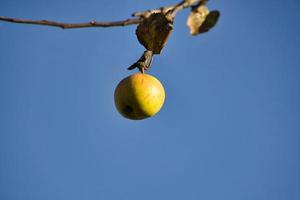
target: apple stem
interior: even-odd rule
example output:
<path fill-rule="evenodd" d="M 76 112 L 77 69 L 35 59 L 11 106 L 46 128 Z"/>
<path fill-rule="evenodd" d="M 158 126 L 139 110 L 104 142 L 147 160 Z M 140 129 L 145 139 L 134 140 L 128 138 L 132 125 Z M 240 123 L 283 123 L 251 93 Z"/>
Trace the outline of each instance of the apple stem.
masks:
<path fill-rule="evenodd" d="M 136 68 L 138 68 L 140 72 L 144 74 L 145 70 L 147 70 L 151 68 L 151 66 L 153 59 L 153 55 L 152 51 L 148 50 L 145 50 L 141 57 L 140 57 L 138 61 L 137 61 L 129 67 L 128 66 L 128 70 L 132 70 Z"/>

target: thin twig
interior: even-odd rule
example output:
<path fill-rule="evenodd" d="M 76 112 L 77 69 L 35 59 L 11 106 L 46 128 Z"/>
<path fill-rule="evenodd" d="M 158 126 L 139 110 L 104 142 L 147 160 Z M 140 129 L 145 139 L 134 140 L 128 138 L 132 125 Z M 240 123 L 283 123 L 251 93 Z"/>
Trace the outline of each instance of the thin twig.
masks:
<path fill-rule="evenodd" d="M 59 27 L 63 29 L 79 28 L 94 27 L 105 27 L 124 26 L 131 25 L 139 23 L 141 19 L 140 18 L 136 18 L 128 19 L 123 21 L 107 22 L 102 22 L 92 21 L 84 23 L 65 23 L 52 21 L 46 20 L 38 20 L 22 19 L 6 17 L 0 16 L 0 21 L 5 21 L 15 23 L 19 23 L 30 24 L 41 25 L 50 26 Z"/>
<path fill-rule="evenodd" d="M 14 23 L 32 24 L 36 25 L 40 25 L 58 27 L 64 29 L 82 28 L 93 27 L 108 27 L 125 26 L 130 25 L 139 24 L 143 18 L 148 16 L 152 13 L 159 12 L 169 13 L 170 10 L 173 18 L 174 18 L 178 11 L 193 6 L 192 4 L 196 4 L 206 0 L 197 0 L 193 2 L 195 3 L 190 3 L 190 1 L 186 0 L 184 0 L 179 3 L 174 5 L 162 7 L 158 9 L 154 9 L 141 12 L 137 12 L 131 15 L 135 18 L 126 19 L 128 20 L 109 22 L 105 22 L 93 21 L 82 23 L 66 23 L 47 20 L 34 20 L 28 19 L 14 18 L 2 16 L 0 16 L 0 21 L 4 21 Z"/>
<path fill-rule="evenodd" d="M 175 6 L 174 7 L 171 11 L 172 13 L 172 15 L 174 18 L 178 11 L 179 11 L 186 8 L 193 7 L 194 4 L 197 7 L 203 5 L 205 5 L 208 1 L 209 0 L 204 0 L 194 1 L 193 5 L 191 5 L 190 1 L 186 0 L 183 0 L 183 1 L 179 3 Z"/>

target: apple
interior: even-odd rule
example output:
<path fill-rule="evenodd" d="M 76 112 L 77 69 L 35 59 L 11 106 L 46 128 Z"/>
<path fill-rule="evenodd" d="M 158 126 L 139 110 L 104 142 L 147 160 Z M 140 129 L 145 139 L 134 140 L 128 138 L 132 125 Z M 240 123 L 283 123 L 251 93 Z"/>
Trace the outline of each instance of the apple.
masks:
<path fill-rule="evenodd" d="M 126 118 L 134 120 L 139 120 L 147 118 L 153 116 L 160 110 L 163 105 L 165 98 L 165 92 L 163 87 L 159 80 L 154 77 L 148 74 L 136 73 L 125 78 L 119 83 L 115 90 L 114 97 L 116 107 L 119 113 Z"/>

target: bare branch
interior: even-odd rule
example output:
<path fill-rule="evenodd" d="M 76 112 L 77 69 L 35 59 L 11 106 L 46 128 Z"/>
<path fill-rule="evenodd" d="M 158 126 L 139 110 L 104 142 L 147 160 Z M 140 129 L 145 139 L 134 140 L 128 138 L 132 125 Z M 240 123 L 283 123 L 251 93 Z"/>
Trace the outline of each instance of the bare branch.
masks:
<path fill-rule="evenodd" d="M 106 22 L 102 22 L 92 21 L 84 23 L 65 23 L 52 21 L 46 20 L 37 20 L 23 19 L 4 17 L 0 16 L 0 21 L 5 21 L 15 23 L 19 23 L 30 24 L 41 25 L 50 26 L 59 27 L 63 29 L 79 28 L 94 27 L 108 27 L 121 26 L 125 26 L 130 25 L 137 24 L 141 21 L 140 20 L 139 18 L 135 18 L 129 19 L 122 21 Z"/>
<path fill-rule="evenodd" d="M 177 12 L 183 9 L 190 7 L 195 4 L 202 2 L 204 0 L 192 0 L 194 1 L 188 0 L 182 0 L 182 1 L 176 4 L 159 8 L 158 9 L 154 9 L 145 11 L 137 12 L 133 13 L 132 16 L 139 17 L 146 17 L 152 13 L 156 13 L 160 12 L 167 13 L 171 12 L 174 18 L 177 13 Z"/>
<path fill-rule="evenodd" d="M 200 6 L 200 5 L 204 5 L 209 1 L 207 0 L 183 0 L 183 1 L 174 6 L 174 8 L 172 10 L 172 15 L 174 18 L 178 11 L 179 11 L 186 8 L 193 7 L 193 5 Z"/>
<path fill-rule="evenodd" d="M 190 7 L 198 3 L 205 2 L 208 0 L 184 0 L 179 3 L 174 5 L 162 7 L 158 9 L 154 9 L 141 12 L 137 12 L 131 15 L 136 18 L 132 18 L 125 20 L 121 21 L 105 22 L 93 21 L 82 23 L 67 23 L 45 20 L 35 20 L 27 19 L 15 18 L 0 16 L 0 21 L 4 21 L 14 23 L 32 24 L 36 25 L 40 25 L 58 27 L 64 29 L 82 28 L 93 27 L 108 27 L 125 26 L 130 25 L 139 24 L 143 18 L 149 16 L 151 13 L 160 12 L 171 14 L 172 18 L 173 16 L 174 18 L 178 11 L 182 10 L 182 9 Z"/>

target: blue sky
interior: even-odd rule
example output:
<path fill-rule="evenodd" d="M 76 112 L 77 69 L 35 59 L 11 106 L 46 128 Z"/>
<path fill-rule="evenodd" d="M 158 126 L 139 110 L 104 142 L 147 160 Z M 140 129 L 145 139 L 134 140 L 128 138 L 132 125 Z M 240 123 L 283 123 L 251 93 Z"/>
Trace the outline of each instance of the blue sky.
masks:
<path fill-rule="evenodd" d="M 141 121 L 132 121 L 122 118 L 115 109 L 113 98 L 114 89 L 120 80 L 133 72 L 125 70 L 144 52 L 135 35 L 135 26 L 103 29 L 99 28 L 64 30 L 58 28 L 15 24 L 0 22 L 0 200 L 63 200 L 67 199 L 80 200 L 163 200 L 167 199 L 178 200 L 296 200 L 300 199 L 300 30 L 300 4 L 298 0 L 276 1 L 245 1 L 237 0 L 225 1 L 211 0 L 208 7 L 222 11 L 220 21 L 211 32 L 195 37 L 189 35 L 186 21 L 188 9 L 179 13 L 174 24 L 174 30 L 167 45 L 160 56 L 156 56 L 150 73 L 160 79 L 166 89 L 166 103 L 156 117 Z M 95 20 L 118 20 L 128 18 L 132 12 L 168 5 L 177 2 L 172 0 L 161 1 L 155 0 L 148 1 L 70 0 L 61 1 L 57 0 L 1 0 L 0 5 L 0 15 L 6 16 L 76 22 Z"/>

